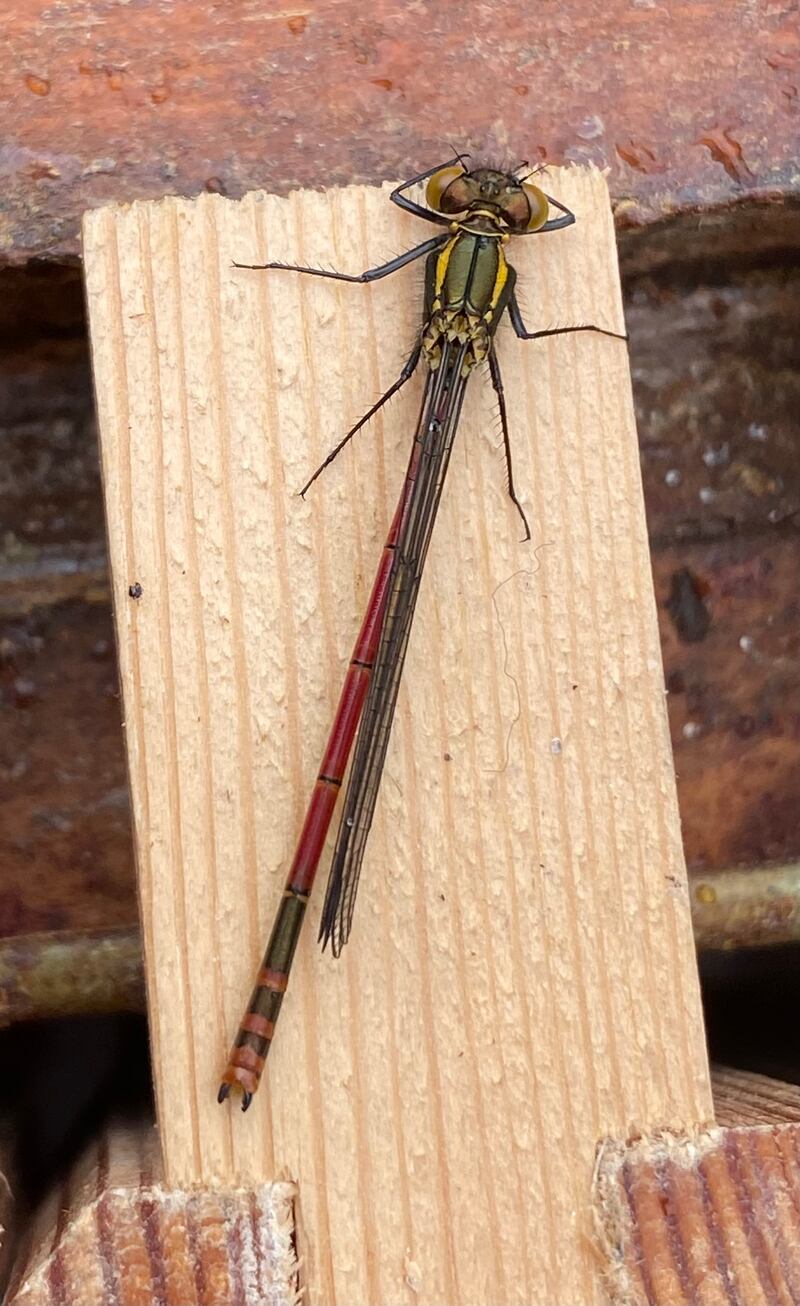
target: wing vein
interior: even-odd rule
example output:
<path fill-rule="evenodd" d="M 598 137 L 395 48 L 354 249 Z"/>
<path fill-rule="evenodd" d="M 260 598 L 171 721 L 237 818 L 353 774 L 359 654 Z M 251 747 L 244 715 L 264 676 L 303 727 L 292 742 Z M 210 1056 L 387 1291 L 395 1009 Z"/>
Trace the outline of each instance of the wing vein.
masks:
<path fill-rule="evenodd" d="M 406 483 L 406 503 L 397 541 L 378 649 L 359 728 L 323 907 L 319 936 L 324 948 L 329 940 L 337 957 L 349 937 L 364 853 L 375 810 L 419 588 L 460 415 L 467 379 L 462 373 L 466 346 L 445 344 L 438 370 L 429 374 L 422 401 Z"/>

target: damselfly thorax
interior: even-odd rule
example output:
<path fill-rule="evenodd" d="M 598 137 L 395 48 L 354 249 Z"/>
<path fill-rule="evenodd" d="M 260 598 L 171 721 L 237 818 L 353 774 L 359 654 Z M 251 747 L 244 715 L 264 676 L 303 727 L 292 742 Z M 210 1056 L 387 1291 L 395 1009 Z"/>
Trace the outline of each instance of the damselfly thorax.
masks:
<path fill-rule="evenodd" d="M 462 365 L 464 375 L 488 358 L 492 338 L 514 283 L 514 274 L 507 262 L 502 248 L 503 234 L 480 235 L 460 228 L 439 254 L 429 254 L 426 279 L 426 320 L 422 335 L 422 351 L 427 364 L 433 371 L 440 365 L 443 342 L 467 346 Z"/>

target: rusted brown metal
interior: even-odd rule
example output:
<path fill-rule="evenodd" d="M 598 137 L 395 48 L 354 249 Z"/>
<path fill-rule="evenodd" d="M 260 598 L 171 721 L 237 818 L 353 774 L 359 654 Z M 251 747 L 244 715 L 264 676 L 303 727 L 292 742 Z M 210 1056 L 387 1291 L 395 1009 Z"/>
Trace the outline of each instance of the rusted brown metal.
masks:
<path fill-rule="evenodd" d="M 4 105 L 4 183 L 3 256 L 8 262 L 76 253 L 78 223 L 82 210 L 113 200 L 212 190 L 235 196 L 259 187 L 285 193 L 291 187 L 373 181 L 406 174 L 448 153 L 450 140 L 466 147 L 498 129 L 514 155 L 559 163 L 571 160 L 607 165 L 622 224 L 637 225 L 759 198 L 796 196 L 800 39 L 793 0 L 734 0 L 724 5 L 572 0 L 531 10 L 527 0 L 506 0 L 454 10 L 445 4 L 419 8 L 394 0 L 337 0 L 296 10 L 245 0 L 236 5 L 177 4 L 161 0 L 134 7 L 88 0 L 22 0 L 6 30 L 0 97 Z"/>
<path fill-rule="evenodd" d="M 24 1020 L 87 1014 L 143 1011 L 145 1003 L 141 944 L 138 928 L 111 930 L 79 931 L 0 938 L 0 1027 Z"/>
<path fill-rule="evenodd" d="M 777 530 L 755 536 L 733 534 L 716 542 L 684 544 L 661 548 L 653 555 L 670 719 L 686 853 L 690 866 L 698 871 L 795 859 L 800 855 L 800 827 L 797 818 L 800 730 L 797 581 L 798 542 L 792 530 Z M 690 642 L 669 609 L 675 576 L 685 569 L 693 576 L 695 602 L 708 624 L 701 640 Z"/>
<path fill-rule="evenodd" d="M 699 949 L 729 949 L 800 942 L 800 863 L 762 867 L 756 866 L 693 874 L 690 879 L 691 905 L 695 939 Z"/>
<path fill-rule="evenodd" d="M 690 271 L 630 279 L 626 304 L 650 535 L 684 842 L 688 863 L 696 870 L 800 859 L 800 824 L 796 817 L 800 768 L 800 613 L 797 598 L 797 559 L 800 542 L 800 461 L 797 456 L 797 414 L 800 409 L 800 373 L 795 322 L 800 318 L 800 278 L 788 265 L 727 267 L 710 259 Z"/>
<path fill-rule="evenodd" d="M 656 275 L 630 275 L 625 283 L 626 313 L 652 550 L 728 543 L 742 533 L 769 541 L 798 538 L 800 531 L 800 461 L 797 456 L 797 414 L 800 409 L 800 355 L 796 323 L 800 318 L 800 276 L 791 249 L 800 244 L 800 214 L 795 217 L 793 246 L 787 246 L 782 259 L 725 262 L 712 242 L 699 263 L 665 269 Z"/>
<path fill-rule="evenodd" d="M 25 574 L 32 571 L 39 580 L 51 571 L 48 593 L 54 598 L 53 585 L 83 571 L 88 559 L 104 555 L 104 530 L 91 379 L 81 283 L 78 269 L 40 263 L 28 268 L 0 268 L 0 446 L 3 450 L 0 471 L 0 612 L 17 612 L 16 597 L 22 594 Z M 5 596 L 5 577 L 14 576 L 13 595 Z M 36 597 L 36 581 L 29 588 Z"/>
<path fill-rule="evenodd" d="M 84 599 L 40 604 L 23 615 L 0 621 L 0 937 L 66 929 L 107 929 L 135 924 L 137 916 L 132 864 L 130 821 L 113 635 L 107 600 L 92 602 Z M 13 586 L 13 573 L 0 580 L 0 595 L 8 598 Z M 41 577 L 35 587 L 41 593 Z"/>

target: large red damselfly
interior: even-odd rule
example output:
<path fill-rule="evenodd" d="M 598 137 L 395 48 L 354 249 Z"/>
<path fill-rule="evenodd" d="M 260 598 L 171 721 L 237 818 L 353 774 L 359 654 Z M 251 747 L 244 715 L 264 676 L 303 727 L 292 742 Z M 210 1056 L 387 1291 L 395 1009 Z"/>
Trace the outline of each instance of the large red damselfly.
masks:
<path fill-rule="evenodd" d="M 310 893 L 354 739 L 358 735 L 322 913 L 319 938 L 337 957 L 349 937 L 362 861 L 376 803 L 419 586 L 469 376 L 479 363 L 487 362 L 499 407 L 510 494 L 530 539 L 528 524 L 515 492 L 505 398 L 493 337 L 505 310 L 518 337 L 528 340 L 588 330 L 621 340 L 626 336 L 591 324 L 527 331 L 515 295 L 515 270 L 506 262 L 504 246 L 512 236 L 556 231 L 574 224 L 575 214 L 522 176 L 488 167 L 466 168 L 466 156 L 458 156 L 414 177 L 392 190 L 391 200 L 405 210 L 448 229 L 387 263 L 355 275 L 278 263 L 236 266 L 260 269 L 282 269 L 349 282 L 374 282 L 426 254 L 425 308 L 419 337 L 397 380 L 340 441 L 302 489 L 302 494 L 355 434 L 410 378 L 422 358 L 428 373 L 405 480 L 343 686 L 339 704 L 255 988 L 232 1049 L 218 1095 L 223 1102 L 233 1087 L 241 1091 L 245 1111 L 257 1089 L 274 1033 Z M 408 198 L 409 188 L 426 181 L 427 208 Z"/>

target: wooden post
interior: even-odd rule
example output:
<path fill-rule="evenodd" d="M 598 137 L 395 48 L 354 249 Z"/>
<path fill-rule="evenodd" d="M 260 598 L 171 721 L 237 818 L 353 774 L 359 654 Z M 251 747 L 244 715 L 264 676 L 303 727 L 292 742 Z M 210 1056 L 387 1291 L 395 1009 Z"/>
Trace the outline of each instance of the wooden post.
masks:
<path fill-rule="evenodd" d="M 416 381 L 340 457 L 304 502 L 294 493 L 337 439 L 398 372 L 420 320 L 420 272 L 410 270 L 368 288 L 231 267 L 272 258 L 359 271 L 424 238 L 425 228 L 387 203 L 387 190 L 359 189 L 229 201 L 213 196 L 97 210 L 85 219 L 84 244 L 141 895 L 156 1092 L 167 1183 L 250 1182 L 285 1174 L 298 1183 L 298 1240 L 310 1301 L 591 1304 L 603 1293 L 592 1241 L 591 1186 L 598 1138 L 666 1126 L 691 1129 L 711 1118 L 711 1104 L 669 740 L 625 344 L 587 333 L 524 344 L 502 327 L 498 344 L 510 406 L 516 480 L 535 538 L 526 545 L 508 497 L 491 388 L 473 382 L 430 554 L 350 945 L 338 964 L 314 946 L 323 886 L 316 892 L 263 1086 L 247 1116 L 215 1102 L 218 1079 L 259 960 L 402 473 L 420 389 Z M 611 212 L 600 173 L 552 169 L 546 187 L 579 215 L 572 230 L 510 245 L 529 327 L 622 321 Z"/>

